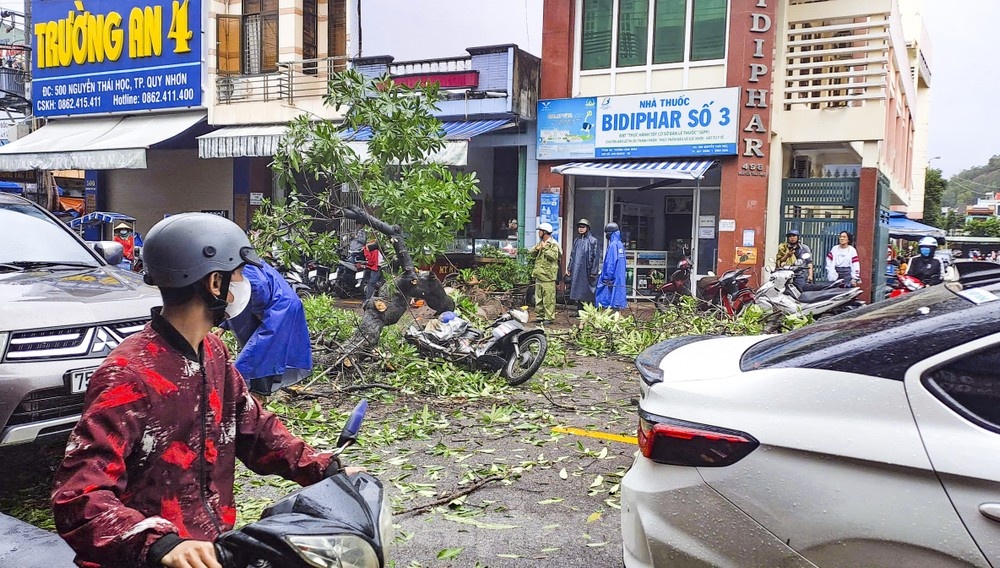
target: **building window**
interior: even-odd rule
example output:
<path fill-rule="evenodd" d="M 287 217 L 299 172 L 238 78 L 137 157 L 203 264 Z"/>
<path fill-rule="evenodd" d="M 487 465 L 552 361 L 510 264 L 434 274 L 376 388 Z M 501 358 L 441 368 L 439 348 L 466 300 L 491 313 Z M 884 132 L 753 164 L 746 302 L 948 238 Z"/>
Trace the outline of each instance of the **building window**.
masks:
<path fill-rule="evenodd" d="M 216 68 L 218 75 L 238 74 L 242 72 L 241 17 L 237 16 L 218 15 L 216 20 L 217 30 L 217 40 L 218 44 L 216 60 Z"/>
<path fill-rule="evenodd" d="M 331 65 L 332 69 L 336 71 L 345 69 L 347 65 L 347 5 L 346 0 L 328 0 L 328 57 L 333 58 Z"/>
<path fill-rule="evenodd" d="M 619 0 L 618 27 L 617 66 L 626 67 L 646 65 L 647 61 L 649 30 L 648 20 L 649 0 Z"/>
<path fill-rule="evenodd" d="M 612 0 L 584 0 L 583 20 L 582 55 L 582 70 L 609 68 L 611 63 L 612 17 Z"/>
<path fill-rule="evenodd" d="M 618 68 L 644 66 L 650 64 L 665 64 L 717 60 L 725 57 L 727 34 L 726 26 L 729 0 L 583 0 L 583 16 L 581 46 L 581 71 L 612 68 L 612 42 L 615 49 L 614 66 Z"/>
<path fill-rule="evenodd" d="M 278 71 L 278 0 L 243 0 L 243 74 L 258 74 Z"/>
<path fill-rule="evenodd" d="M 317 0 L 303 0 L 303 59 L 308 60 L 314 60 L 318 58 L 318 19 Z M 315 62 L 305 64 L 303 69 L 306 74 L 315 74 L 317 71 L 317 66 Z"/>

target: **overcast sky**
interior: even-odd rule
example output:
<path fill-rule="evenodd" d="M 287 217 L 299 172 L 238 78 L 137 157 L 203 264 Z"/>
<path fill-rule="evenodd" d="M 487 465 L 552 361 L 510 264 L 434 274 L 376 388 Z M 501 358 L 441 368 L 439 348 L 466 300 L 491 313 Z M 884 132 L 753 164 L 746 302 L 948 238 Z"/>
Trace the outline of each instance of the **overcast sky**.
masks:
<path fill-rule="evenodd" d="M 1000 61 L 996 53 L 996 22 L 1000 21 L 1000 0 L 922 0 L 925 25 L 932 41 L 932 100 L 929 157 L 941 156 L 931 162 L 931 166 L 941 168 L 947 178 L 967 168 L 985 164 L 992 155 L 1000 154 L 1000 121 L 994 108 L 1000 97 Z M 530 53 L 541 55 L 541 0 L 386 0 L 364 0 L 363 7 L 369 17 L 382 13 L 392 13 L 396 22 L 418 21 L 417 16 L 432 8 L 437 15 L 436 25 L 413 29 L 398 26 L 366 27 L 363 38 L 365 55 L 394 55 L 398 60 L 461 56 L 467 47 L 514 43 Z M 23 11 L 23 0 L 0 0 L 0 7 Z M 469 19 L 467 7 L 475 3 L 477 16 Z"/>
<path fill-rule="evenodd" d="M 932 79 L 932 102 L 929 153 L 930 157 L 941 156 L 936 160 L 931 160 L 931 166 L 942 169 L 944 177 L 949 177 L 965 169 L 986 164 L 991 156 L 1000 154 L 1000 119 L 994 107 L 1000 99 L 1000 63 L 996 51 L 997 23 L 1000 18 L 1000 3 L 996 0 L 923 0 L 923 19 L 933 46 L 931 65 Z"/>

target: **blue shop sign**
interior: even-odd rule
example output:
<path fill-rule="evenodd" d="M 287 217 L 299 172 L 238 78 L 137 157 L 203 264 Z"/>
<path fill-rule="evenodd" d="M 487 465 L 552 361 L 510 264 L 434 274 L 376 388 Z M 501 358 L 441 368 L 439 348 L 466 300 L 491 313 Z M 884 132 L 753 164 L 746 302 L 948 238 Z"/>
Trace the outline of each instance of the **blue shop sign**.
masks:
<path fill-rule="evenodd" d="M 619 96 L 542 100 L 538 104 L 538 130 L 537 159 L 542 160 L 613 158 L 643 158 L 733 155 L 737 154 L 739 97 L 739 87 L 721 88 Z"/>
<path fill-rule="evenodd" d="M 127 112 L 156 109 L 197 107 L 202 105 L 203 83 L 202 0 L 32 0 L 34 48 L 32 63 L 32 101 L 35 116 L 59 116 Z"/>

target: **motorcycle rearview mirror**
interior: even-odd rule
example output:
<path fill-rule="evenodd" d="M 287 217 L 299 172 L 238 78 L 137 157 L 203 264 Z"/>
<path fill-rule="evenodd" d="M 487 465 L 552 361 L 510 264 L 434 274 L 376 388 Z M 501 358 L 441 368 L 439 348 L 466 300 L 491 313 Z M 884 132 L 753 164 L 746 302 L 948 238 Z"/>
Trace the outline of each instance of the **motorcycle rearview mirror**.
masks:
<path fill-rule="evenodd" d="M 801 260 L 805 262 L 811 259 L 811 253 L 810 253 L 806 252 L 808 253 L 803 253 L 801 256 Z"/>
<path fill-rule="evenodd" d="M 362 399 L 355 407 L 351 413 L 337 441 L 336 446 L 335 454 L 339 454 L 348 446 L 356 441 L 359 430 L 367 410 L 367 399 Z"/>

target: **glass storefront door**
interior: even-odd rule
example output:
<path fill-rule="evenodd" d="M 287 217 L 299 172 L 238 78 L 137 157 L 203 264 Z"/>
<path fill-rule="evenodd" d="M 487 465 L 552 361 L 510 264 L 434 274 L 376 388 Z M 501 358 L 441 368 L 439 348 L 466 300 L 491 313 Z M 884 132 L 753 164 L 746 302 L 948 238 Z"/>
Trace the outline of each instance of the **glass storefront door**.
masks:
<path fill-rule="evenodd" d="M 695 278 L 715 271 L 718 254 L 717 226 L 718 222 L 720 193 L 718 188 L 679 187 L 643 189 L 646 184 L 639 182 L 632 188 L 612 187 L 577 187 L 574 193 L 573 224 L 582 216 L 590 220 L 593 232 L 604 244 L 603 227 L 608 220 L 619 223 L 628 260 L 627 282 L 630 288 L 629 297 L 647 297 L 653 294 L 660 283 L 672 273 L 681 258 L 688 257 L 695 267 Z M 618 178 L 615 182 L 626 181 Z"/>

